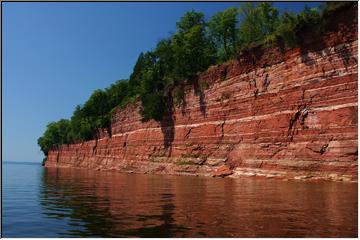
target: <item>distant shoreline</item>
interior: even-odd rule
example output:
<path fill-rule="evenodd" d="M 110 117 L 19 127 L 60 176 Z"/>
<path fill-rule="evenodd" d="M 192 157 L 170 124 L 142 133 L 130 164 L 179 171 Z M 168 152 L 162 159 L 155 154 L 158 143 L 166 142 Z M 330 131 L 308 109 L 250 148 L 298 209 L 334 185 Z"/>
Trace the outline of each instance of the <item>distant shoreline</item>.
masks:
<path fill-rule="evenodd" d="M 15 164 L 30 165 L 40 165 L 41 167 L 41 162 L 28 162 L 12 161 L 2 161 L 3 164 Z"/>

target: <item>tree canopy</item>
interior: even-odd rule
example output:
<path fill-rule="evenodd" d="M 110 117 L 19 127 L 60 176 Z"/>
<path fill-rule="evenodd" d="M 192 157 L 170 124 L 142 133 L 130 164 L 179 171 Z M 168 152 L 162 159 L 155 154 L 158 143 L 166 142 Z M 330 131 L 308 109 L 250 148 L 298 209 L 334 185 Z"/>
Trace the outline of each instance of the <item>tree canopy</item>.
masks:
<path fill-rule="evenodd" d="M 217 50 L 217 60 L 221 62 L 229 59 L 234 57 L 237 47 L 238 42 L 237 41 L 237 25 L 238 21 L 237 17 L 238 13 L 238 8 L 232 7 L 225 10 L 214 15 L 210 20 L 208 24 L 209 29 L 210 37 L 214 45 Z"/>

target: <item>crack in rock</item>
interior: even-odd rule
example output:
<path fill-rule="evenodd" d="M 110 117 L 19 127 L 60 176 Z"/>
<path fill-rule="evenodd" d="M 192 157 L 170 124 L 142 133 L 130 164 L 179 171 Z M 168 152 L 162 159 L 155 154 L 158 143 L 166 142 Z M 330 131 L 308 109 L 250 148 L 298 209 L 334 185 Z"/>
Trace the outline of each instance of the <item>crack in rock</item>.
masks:
<path fill-rule="evenodd" d="M 98 141 L 99 140 L 95 139 L 95 144 L 92 149 L 92 153 L 93 155 L 97 153 L 96 152 Z"/>
<path fill-rule="evenodd" d="M 186 134 L 184 138 L 184 139 L 188 139 L 190 134 L 192 130 L 192 128 L 190 128 Z"/>
<path fill-rule="evenodd" d="M 287 137 L 288 136 L 290 141 L 292 141 L 297 129 L 296 127 L 298 122 L 299 122 L 302 127 L 302 128 L 306 128 L 305 124 L 305 120 L 308 115 L 308 110 L 306 104 L 302 105 L 300 105 L 300 106 L 293 116 L 290 117 L 288 131 Z"/>

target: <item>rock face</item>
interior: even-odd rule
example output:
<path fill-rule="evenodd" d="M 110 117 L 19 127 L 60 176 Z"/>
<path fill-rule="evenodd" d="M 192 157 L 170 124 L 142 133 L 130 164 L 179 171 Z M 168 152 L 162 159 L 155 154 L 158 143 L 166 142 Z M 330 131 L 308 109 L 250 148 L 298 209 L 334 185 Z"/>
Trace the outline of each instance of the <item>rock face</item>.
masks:
<path fill-rule="evenodd" d="M 357 180 L 358 99 L 357 54 L 358 50 L 357 31 L 357 11 L 349 9 L 334 19 L 333 30 L 319 38 L 308 36 L 301 47 L 286 51 L 280 47 L 272 48 L 257 48 L 240 54 L 237 60 L 218 66 L 214 66 L 200 76 L 197 82 L 185 86 L 185 97 L 180 104 L 168 103 L 164 120 L 160 122 L 151 121 L 143 123 L 139 114 L 139 102 L 117 111 L 112 122 L 110 137 L 104 132 L 101 139 L 70 145 L 64 145 L 49 152 L 45 167 L 77 167 L 101 170 L 116 170 L 129 172 L 221 176 L 248 176 L 281 177 L 300 179 L 308 179 Z"/>

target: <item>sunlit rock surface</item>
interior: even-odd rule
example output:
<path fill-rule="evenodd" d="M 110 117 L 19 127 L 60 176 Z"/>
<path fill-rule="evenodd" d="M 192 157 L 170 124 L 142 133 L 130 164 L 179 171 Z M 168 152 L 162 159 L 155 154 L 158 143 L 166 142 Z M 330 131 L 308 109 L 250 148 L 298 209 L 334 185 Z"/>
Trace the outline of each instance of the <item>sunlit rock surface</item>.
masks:
<path fill-rule="evenodd" d="M 45 167 L 77 167 L 101 170 L 115 170 L 128 172 L 201 175 L 231 177 L 252 176 L 274 178 L 289 178 L 301 180 L 324 179 L 343 181 L 357 181 L 358 113 L 358 69 L 357 10 L 347 9 L 334 18 L 333 29 L 321 38 L 307 37 L 301 47 L 286 51 L 282 47 L 270 48 L 256 48 L 240 54 L 236 60 L 217 66 L 213 66 L 199 77 L 198 82 L 185 86 L 186 95 L 181 104 L 169 103 L 162 122 L 153 121 L 142 123 L 139 113 L 139 102 L 117 111 L 111 126 L 111 136 L 104 131 L 100 139 L 82 143 L 62 146 L 49 152 Z"/>

